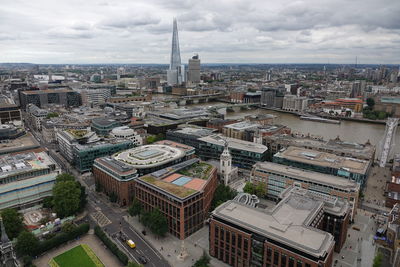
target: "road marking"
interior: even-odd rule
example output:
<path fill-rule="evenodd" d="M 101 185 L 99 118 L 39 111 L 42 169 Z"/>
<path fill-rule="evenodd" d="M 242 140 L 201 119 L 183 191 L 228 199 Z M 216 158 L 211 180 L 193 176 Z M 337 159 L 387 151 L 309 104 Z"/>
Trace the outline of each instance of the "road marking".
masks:
<path fill-rule="evenodd" d="M 159 256 L 158 252 L 157 252 L 153 249 L 151 245 L 147 244 L 149 243 L 141 237 L 140 234 L 136 233 L 136 232 L 131 226 L 128 222 L 129 227 L 131 230 L 132 231 L 145 243 L 156 255 L 161 261 L 162 259 L 163 258 Z"/>

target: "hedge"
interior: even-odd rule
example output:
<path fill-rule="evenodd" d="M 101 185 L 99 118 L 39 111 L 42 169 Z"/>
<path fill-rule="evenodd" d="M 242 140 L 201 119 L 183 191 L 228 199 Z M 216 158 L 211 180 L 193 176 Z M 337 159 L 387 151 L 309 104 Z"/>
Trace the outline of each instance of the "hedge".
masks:
<path fill-rule="evenodd" d="M 36 254 L 39 255 L 66 242 L 67 242 L 76 238 L 88 232 L 90 228 L 89 224 L 81 224 L 71 231 L 72 232 L 66 233 L 61 233 L 50 239 L 46 240 L 40 242 Z"/>
<path fill-rule="evenodd" d="M 110 250 L 120 261 L 124 266 L 128 264 L 128 260 L 129 260 L 125 253 L 122 252 L 113 241 L 109 239 L 99 226 L 94 227 L 94 231 L 96 235 Z"/>

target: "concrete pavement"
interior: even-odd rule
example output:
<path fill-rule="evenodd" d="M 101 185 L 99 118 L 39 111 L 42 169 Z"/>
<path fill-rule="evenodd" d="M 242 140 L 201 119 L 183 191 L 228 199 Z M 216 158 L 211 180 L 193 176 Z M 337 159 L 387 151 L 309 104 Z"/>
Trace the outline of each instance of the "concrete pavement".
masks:
<path fill-rule="evenodd" d="M 148 230 L 147 229 L 145 237 L 141 232 L 145 227 L 139 222 L 138 217 L 124 216 L 124 219 L 135 229 L 141 230 L 138 234 L 145 239 L 167 259 L 171 266 L 178 267 L 190 267 L 202 256 L 204 251 L 208 254 L 209 246 L 208 229 L 207 225 L 184 240 L 184 246 L 188 255 L 184 261 L 177 259 L 181 251 L 182 241 L 168 233 L 164 238 L 157 237 Z M 211 257 L 210 266 L 221 267 L 227 267 L 230 266 L 212 257 Z"/>
<path fill-rule="evenodd" d="M 333 260 L 338 262 L 333 266 L 352 267 L 357 267 L 372 266 L 374 255 L 375 257 L 375 248 L 376 248 L 373 244 L 373 237 L 377 229 L 377 225 L 375 221 L 371 216 L 373 213 L 359 209 L 358 210 L 358 214 L 356 214 L 354 224 L 349 226 L 351 227 L 348 230 L 348 236 L 344 245 L 340 253 L 334 253 Z M 353 229 L 353 227 L 358 227 L 360 231 Z"/>

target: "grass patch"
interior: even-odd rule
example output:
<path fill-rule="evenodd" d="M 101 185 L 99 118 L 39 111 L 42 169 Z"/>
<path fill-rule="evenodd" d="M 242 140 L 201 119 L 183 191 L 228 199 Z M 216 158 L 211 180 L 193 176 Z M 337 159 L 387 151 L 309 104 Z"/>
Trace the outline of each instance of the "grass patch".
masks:
<path fill-rule="evenodd" d="M 200 162 L 194 164 L 179 171 L 177 172 L 183 175 L 195 178 L 199 178 L 205 180 L 207 180 L 212 169 L 212 166 L 209 164 L 204 162 Z"/>
<path fill-rule="evenodd" d="M 49 263 L 50 266 L 55 267 L 68 267 L 72 266 L 87 267 L 105 267 L 88 245 L 84 244 L 75 247 L 63 253 L 52 259 Z"/>

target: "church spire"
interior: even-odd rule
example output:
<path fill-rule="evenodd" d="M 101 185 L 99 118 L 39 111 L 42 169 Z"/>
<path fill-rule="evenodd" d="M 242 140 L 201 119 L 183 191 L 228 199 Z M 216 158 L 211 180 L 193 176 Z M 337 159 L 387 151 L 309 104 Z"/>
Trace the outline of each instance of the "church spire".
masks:
<path fill-rule="evenodd" d="M 1 228 L 1 243 L 6 243 L 10 241 L 6 232 L 5 229 L 3 222 L 3 220 L 0 220 Z"/>

